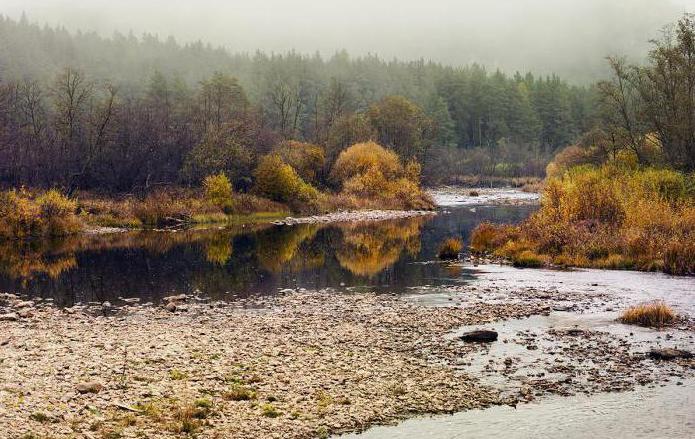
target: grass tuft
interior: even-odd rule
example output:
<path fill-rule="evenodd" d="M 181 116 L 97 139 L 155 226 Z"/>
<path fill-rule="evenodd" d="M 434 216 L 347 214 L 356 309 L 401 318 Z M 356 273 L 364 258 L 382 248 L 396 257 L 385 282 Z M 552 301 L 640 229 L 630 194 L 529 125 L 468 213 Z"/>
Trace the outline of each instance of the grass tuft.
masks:
<path fill-rule="evenodd" d="M 441 244 L 438 251 L 438 255 L 439 259 L 444 260 L 456 260 L 463 248 L 463 242 L 458 238 L 448 238 Z"/>
<path fill-rule="evenodd" d="M 630 324 L 648 327 L 662 327 L 674 323 L 677 319 L 676 313 L 666 304 L 662 300 L 649 303 L 641 304 L 628 309 L 620 316 L 619 321 L 626 324 Z"/>
<path fill-rule="evenodd" d="M 235 384 L 230 387 L 231 388 L 222 394 L 223 398 L 230 401 L 246 401 L 250 400 L 255 399 L 256 395 L 255 391 L 249 388 L 239 384 Z"/>

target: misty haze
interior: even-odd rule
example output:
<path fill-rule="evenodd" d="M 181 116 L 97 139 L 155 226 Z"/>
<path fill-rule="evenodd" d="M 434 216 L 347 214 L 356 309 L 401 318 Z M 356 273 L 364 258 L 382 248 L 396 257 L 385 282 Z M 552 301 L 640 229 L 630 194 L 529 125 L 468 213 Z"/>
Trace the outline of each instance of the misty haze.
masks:
<path fill-rule="evenodd" d="M 1 0 L 0 9 L 0 439 L 243 438 L 403 439 L 536 438 L 690 438 L 695 436 L 695 26 L 695 0 L 351 0 L 230 0 Z"/>

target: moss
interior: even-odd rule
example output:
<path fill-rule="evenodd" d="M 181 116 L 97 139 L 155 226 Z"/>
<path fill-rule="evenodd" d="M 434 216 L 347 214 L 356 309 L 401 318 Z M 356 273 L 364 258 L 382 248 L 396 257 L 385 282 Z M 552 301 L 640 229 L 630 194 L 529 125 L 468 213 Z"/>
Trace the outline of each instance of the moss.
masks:
<path fill-rule="evenodd" d="M 186 379 L 188 375 L 184 372 L 181 371 L 177 369 L 173 369 L 169 371 L 169 375 L 170 379 L 175 380 L 184 380 Z"/>
<path fill-rule="evenodd" d="M 273 418 L 280 417 L 281 413 L 274 405 L 270 403 L 266 403 L 261 406 L 261 411 L 262 415 L 266 417 Z"/>

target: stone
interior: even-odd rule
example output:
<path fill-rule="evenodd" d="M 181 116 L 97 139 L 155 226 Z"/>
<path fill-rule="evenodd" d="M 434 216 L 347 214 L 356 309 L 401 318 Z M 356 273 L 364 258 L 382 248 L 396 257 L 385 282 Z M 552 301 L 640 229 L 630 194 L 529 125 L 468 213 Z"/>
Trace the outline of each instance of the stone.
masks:
<path fill-rule="evenodd" d="M 92 381 L 94 382 L 87 382 L 81 383 L 76 386 L 76 390 L 81 394 L 92 393 L 99 393 L 103 388 L 102 384 Z"/>
<path fill-rule="evenodd" d="M 177 310 L 177 305 L 173 302 L 168 302 L 165 306 L 165 308 L 167 311 L 174 312 Z"/>
<path fill-rule="evenodd" d="M 15 308 L 23 308 L 32 307 L 34 306 L 34 302 L 30 301 L 22 301 L 15 304 Z"/>
<path fill-rule="evenodd" d="M 491 330 L 475 330 L 464 334 L 460 337 L 464 342 L 483 343 L 487 343 L 497 341 L 498 337 L 498 332 Z"/>
<path fill-rule="evenodd" d="M 649 352 L 649 356 L 654 359 L 661 360 L 671 360 L 681 358 L 690 358 L 694 355 L 688 351 L 671 348 L 663 348 L 661 349 L 653 349 Z"/>
<path fill-rule="evenodd" d="M 9 322 L 17 321 L 19 317 L 16 313 L 9 313 L 1 315 L 0 316 L 0 321 L 4 321 Z"/>
<path fill-rule="evenodd" d="M 182 302 L 186 301 L 187 297 L 186 294 L 181 294 L 179 295 L 169 296 L 164 298 L 164 301 L 167 302 Z"/>
<path fill-rule="evenodd" d="M 17 313 L 19 317 L 24 318 L 30 318 L 34 316 L 34 314 L 31 309 L 25 308 L 24 309 L 20 309 Z"/>

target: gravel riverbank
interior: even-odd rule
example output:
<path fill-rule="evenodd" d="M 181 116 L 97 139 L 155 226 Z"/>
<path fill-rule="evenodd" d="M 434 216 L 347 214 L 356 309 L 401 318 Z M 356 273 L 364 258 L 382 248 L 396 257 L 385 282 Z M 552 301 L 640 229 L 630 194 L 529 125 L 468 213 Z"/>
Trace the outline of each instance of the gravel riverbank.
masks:
<path fill-rule="evenodd" d="M 499 404 L 515 404 L 546 392 L 563 394 L 573 391 L 573 380 L 525 379 L 519 390 L 505 391 L 466 372 L 464 366 L 485 360 L 488 346 L 464 343 L 453 333 L 462 326 L 485 325 L 504 320 L 546 315 L 572 302 L 580 309 L 603 299 L 599 293 L 562 295 L 541 291 L 511 292 L 487 288 L 452 291 L 458 298 L 443 306 L 425 306 L 394 295 L 285 290 L 281 295 L 214 304 L 188 297 L 174 297 L 156 306 L 138 305 L 116 308 L 106 304 L 59 309 L 49 304 L 27 302 L 7 294 L 0 303 L 0 417 L 4 420 L 0 437 L 167 438 L 193 432 L 203 438 L 307 438 L 363 429 L 376 424 L 391 423 L 419 413 L 447 413 Z M 584 354 L 597 362 L 587 370 L 601 370 L 610 361 L 621 369 L 611 381 L 590 373 L 596 382 L 607 384 L 589 386 L 591 391 L 623 390 L 614 381 L 634 383 L 638 371 L 641 383 L 658 379 L 665 370 L 655 366 L 654 373 L 643 373 L 646 356 L 623 349 L 611 354 L 613 345 L 588 332 L 549 333 L 565 341 L 552 365 L 574 364 Z M 491 359 L 487 374 L 514 372 L 519 359 L 503 360 L 499 367 Z M 669 372 L 684 374 L 693 367 L 691 358 L 669 363 Z M 532 335 L 522 334 L 530 347 Z M 615 341 L 617 348 L 630 341 Z"/>

